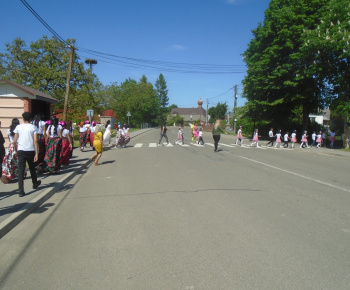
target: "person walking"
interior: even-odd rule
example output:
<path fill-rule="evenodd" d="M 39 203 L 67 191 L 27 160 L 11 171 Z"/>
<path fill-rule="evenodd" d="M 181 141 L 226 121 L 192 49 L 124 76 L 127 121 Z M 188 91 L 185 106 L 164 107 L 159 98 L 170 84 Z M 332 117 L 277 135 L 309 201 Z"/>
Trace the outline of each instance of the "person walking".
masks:
<path fill-rule="evenodd" d="M 59 173 L 60 171 L 60 161 L 62 145 L 62 126 L 58 124 L 58 119 L 54 116 L 52 116 L 50 125 L 48 127 L 46 131 L 47 136 L 46 137 L 47 148 L 44 160 L 45 161 L 46 169 L 49 173 Z"/>
<path fill-rule="evenodd" d="M 200 128 L 198 134 L 199 135 L 198 144 L 204 145 L 205 144 L 203 138 L 203 130 L 204 129 Z"/>
<path fill-rule="evenodd" d="M 291 148 L 294 148 L 294 144 L 297 142 L 296 131 L 295 129 L 291 135 L 291 140 L 292 144 Z"/>
<path fill-rule="evenodd" d="M 240 141 L 240 144 L 242 147 L 243 143 L 243 138 L 242 131 L 242 127 L 240 124 L 239 129 L 237 132 L 237 137 L 235 145 L 238 145 L 238 141 Z"/>
<path fill-rule="evenodd" d="M 330 139 L 330 148 L 334 148 L 335 136 L 336 134 L 334 129 L 332 130 L 331 131 L 330 136 L 329 141 Z"/>
<path fill-rule="evenodd" d="M 129 133 L 129 128 L 128 124 L 124 123 L 123 128 L 122 127 L 124 134 L 124 147 L 126 147 L 126 146 L 130 141 L 131 139 Z"/>
<path fill-rule="evenodd" d="M 105 125 L 105 131 L 103 135 L 103 142 L 106 143 L 107 143 L 107 141 L 109 146 L 111 142 L 111 127 L 110 122 L 111 124 L 110 120 L 108 120 Z M 94 140 L 95 142 L 95 139 Z"/>
<path fill-rule="evenodd" d="M 79 125 L 77 126 L 79 131 L 79 137 L 80 147 L 80 151 L 83 151 L 85 147 L 86 143 L 86 133 L 87 129 L 84 123 L 84 121 L 81 121 Z"/>
<path fill-rule="evenodd" d="M 255 129 L 254 135 L 253 137 L 253 141 L 251 145 L 252 147 L 255 143 L 257 148 L 258 147 L 260 146 L 258 144 L 259 138 L 260 137 L 262 136 L 259 136 L 258 129 Z"/>
<path fill-rule="evenodd" d="M 19 197 L 25 196 L 24 187 L 24 180 L 25 168 L 27 162 L 31 176 L 33 189 L 37 189 L 41 183 L 40 179 L 38 182 L 34 162 L 37 162 L 38 158 L 38 146 L 36 130 L 34 125 L 30 123 L 32 119 L 31 113 L 27 112 L 23 112 L 22 116 L 24 123 L 16 126 L 14 130 L 15 135 L 13 141 L 15 154 L 17 154 L 18 158 L 18 177 Z"/>
<path fill-rule="evenodd" d="M 270 147 L 273 147 L 274 141 L 275 136 L 273 132 L 273 128 L 271 128 L 268 135 L 269 135 L 269 141 L 266 145 L 266 146 L 270 144 L 271 144 Z"/>
<path fill-rule="evenodd" d="M 282 141 L 281 138 L 282 140 L 282 133 L 280 129 L 276 134 L 275 136 L 276 138 L 276 143 L 274 147 L 277 148 L 277 144 L 279 149 Z"/>
<path fill-rule="evenodd" d="M 300 148 L 304 148 L 304 143 L 306 146 L 306 148 L 309 148 L 308 144 L 308 140 L 307 137 L 308 139 L 307 131 L 304 131 L 304 134 L 302 136 Z"/>
<path fill-rule="evenodd" d="M 212 130 L 212 134 L 214 142 L 214 151 L 217 152 L 218 152 L 218 145 L 220 138 L 220 133 L 225 133 L 227 135 L 228 133 L 221 129 L 220 124 L 221 122 L 218 118 L 215 123 Z"/>
<path fill-rule="evenodd" d="M 46 137 L 45 139 L 46 134 L 44 133 L 46 128 L 46 123 L 43 119 L 41 115 L 42 114 L 36 114 L 33 119 L 31 123 L 35 126 L 37 134 L 38 144 L 38 151 L 39 149 L 38 156 L 38 161 L 35 163 L 37 172 L 42 174 L 44 163 L 44 159 L 46 151 Z"/>
<path fill-rule="evenodd" d="M 69 165 L 70 161 L 70 157 L 71 155 L 70 151 L 72 150 L 73 144 L 72 136 L 70 134 L 70 130 L 66 128 L 66 122 L 64 121 L 62 121 L 58 123 L 60 124 L 62 128 L 62 147 L 60 155 L 60 162 L 61 166 L 65 166 Z"/>
<path fill-rule="evenodd" d="M 289 133 L 290 132 L 286 132 L 284 135 L 284 143 L 283 148 L 288 148 L 289 138 L 290 140 Z"/>
<path fill-rule="evenodd" d="M 193 127 L 193 140 L 192 138 L 193 145 L 196 141 L 196 139 L 197 141 L 199 136 L 198 132 L 198 128 L 196 124 L 196 122 L 194 122 Z"/>
<path fill-rule="evenodd" d="M 177 138 L 174 142 L 174 144 L 180 144 L 178 143 L 182 142 L 182 132 L 181 127 L 180 125 L 178 133 Z"/>
<path fill-rule="evenodd" d="M 317 136 L 316 143 L 317 141 L 317 148 L 320 148 L 322 145 L 322 133 L 320 130 L 319 133 Z"/>
<path fill-rule="evenodd" d="M 15 153 L 14 146 L 14 137 L 15 135 L 14 130 L 20 123 L 18 119 L 14 118 L 11 123 L 10 127 L 7 131 L 7 133 L 9 141 L 9 145 L 7 149 L 6 148 L 6 153 L 3 159 L 2 160 L 2 172 L 1 181 L 5 184 L 6 184 L 18 177 L 18 157 Z"/>
<path fill-rule="evenodd" d="M 161 127 L 160 138 L 158 145 L 159 147 L 161 142 L 161 141 L 164 136 L 167 142 L 167 145 L 169 145 L 168 138 L 166 134 L 167 130 L 166 125 L 165 121 Z"/>
<path fill-rule="evenodd" d="M 5 140 L 2 133 L 1 128 L 1 120 L 0 123 L 0 162 L 1 164 L 5 155 L 5 148 L 4 146 Z"/>
<path fill-rule="evenodd" d="M 312 136 L 311 134 L 312 140 L 311 148 L 312 146 L 313 148 L 316 144 L 316 138 L 317 136 L 316 131 L 313 131 Z"/>
<path fill-rule="evenodd" d="M 94 161 L 94 165 L 98 166 L 99 164 L 100 166 L 99 160 L 102 155 L 103 151 L 103 146 L 104 148 L 103 141 L 103 136 L 101 130 L 101 126 L 96 126 L 94 133 L 94 138 L 93 147 L 94 147 L 96 152 L 95 153 L 90 159 L 92 161 Z"/>

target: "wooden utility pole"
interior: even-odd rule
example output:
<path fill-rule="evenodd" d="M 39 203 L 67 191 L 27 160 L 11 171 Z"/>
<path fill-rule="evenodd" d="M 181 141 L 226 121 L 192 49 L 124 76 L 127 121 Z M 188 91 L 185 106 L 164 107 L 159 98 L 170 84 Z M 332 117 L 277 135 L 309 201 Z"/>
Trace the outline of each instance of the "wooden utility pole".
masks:
<path fill-rule="evenodd" d="M 236 122 L 237 120 L 236 115 L 237 99 L 237 85 L 235 85 L 234 88 L 234 101 L 233 116 L 234 119 L 233 124 L 233 130 L 235 134 L 236 132 Z"/>
<path fill-rule="evenodd" d="M 72 67 L 74 51 L 74 46 L 70 46 L 71 51 L 70 56 L 68 72 L 67 77 L 67 81 L 65 97 L 64 107 L 63 116 L 63 121 L 66 121 L 67 119 L 68 100 L 70 85 L 70 79 Z"/>

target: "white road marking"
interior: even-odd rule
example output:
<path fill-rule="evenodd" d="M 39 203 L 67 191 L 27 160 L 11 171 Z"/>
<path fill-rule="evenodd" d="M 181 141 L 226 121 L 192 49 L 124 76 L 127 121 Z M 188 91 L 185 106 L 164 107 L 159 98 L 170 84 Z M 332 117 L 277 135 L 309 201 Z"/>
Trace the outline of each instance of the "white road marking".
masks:
<path fill-rule="evenodd" d="M 305 179 L 324 185 L 341 190 L 346 192 L 350 192 L 350 190 L 349 189 L 334 185 L 323 181 L 308 177 L 302 175 L 291 171 L 268 164 L 246 157 L 237 155 L 237 157 L 248 160 L 249 161 L 257 163 L 264 166 L 272 168 L 277 170 L 282 171 L 286 173 L 294 175 L 302 178 Z"/>

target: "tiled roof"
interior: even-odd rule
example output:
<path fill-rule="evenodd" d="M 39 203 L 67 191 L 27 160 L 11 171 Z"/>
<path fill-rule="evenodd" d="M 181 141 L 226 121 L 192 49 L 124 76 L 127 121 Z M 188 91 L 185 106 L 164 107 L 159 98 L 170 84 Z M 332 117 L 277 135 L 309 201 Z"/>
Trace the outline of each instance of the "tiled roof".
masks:
<path fill-rule="evenodd" d="M 199 115 L 204 115 L 206 114 L 206 110 L 202 108 L 196 107 L 198 108 L 173 108 L 170 113 L 171 114 L 188 115 L 194 114 Z"/>
<path fill-rule="evenodd" d="M 6 83 L 15 87 L 33 96 L 33 99 L 36 99 L 52 103 L 57 103 L 58 101 L 58 100 L 49 95 L 42 92 L 33 88 L 27 86 L 21 85 L 12 81 L 8 80 L 0 80 L 0 84 L 2 83 Z"/>

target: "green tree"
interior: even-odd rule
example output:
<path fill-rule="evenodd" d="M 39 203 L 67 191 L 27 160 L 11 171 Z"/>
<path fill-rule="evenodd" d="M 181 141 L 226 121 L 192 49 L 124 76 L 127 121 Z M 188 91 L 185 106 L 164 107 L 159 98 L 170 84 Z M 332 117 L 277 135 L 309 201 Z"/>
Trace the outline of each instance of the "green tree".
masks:
<path fill-rule="evenodd" d="M 103 88 L 105 97 L 104 100 L 104 106 L 108 107 L 114 110 L 121 122 L 127 122 L 127 113 L 130 112 L 131 116 L 130 122 L 134 124 L 149 123 L 158 124 L 158 120 L 160 107 L 159 100 L 152 84 L 148 82 L 146 77 L 143 75 L 139 82 L 129 78 L 119 85 L 116 82 Z"/>
<path fill-rule="evenodd" d="M 209 122 L 213 123 L 217 119 L 225 119 L 225 114 L 226 116 L 228 106 L 227 106 L 226 102 L 224 103 L 220 103 L 220 102 L 214 107 L 210 107 L 208 110 L 208 114 L 210 115 L 210 119 Z"/>
<path fill-rule="evenodd" d="M 164 74 L 160 74 L 158 78 L 155 83 L 156 90 L 162 110 L 165 112 L 166 107 L 168 106 L 169 100 L 168 95 L 168 91 L 165 79 L 163 75 Z"/>
<path fill-rule="evenodd" d="M 62 109 L 64 105 L 64 101 L 70 52 L 62 43 L 55 38 L 48 39 L 45 35 L 43 38 L 31 43 L 28 49 L 25 42 L 18 37 L 10 44 L 6 44 L 7 52 L 0 55 L 0 78 L 10 79 L 20 84 L 32 87 L 48 94 L 60 101 L 53 107 L 56 109 Z M 92 72 L 84 69 L 84 65 L 80 60 L 77 54 L 74 54 L 70 86 L 68 109 L 74 109 L 74 113 L 77 115 L 85 114 L 86 109 L 91 109 L 98 110 L 100 105 L 96 95 L 100 88 L 101 84 Z M 75 40 L 66 40 L 67 43 L 74 46 Z M 68 115 L 72 114 L 73 110 L 69 110 Z"/>
<path fill-rule="evenodd" d="M 315 59 L 310 68 L 310 74 L 315 75 L 322 80 L 325 86 L 326 96 L 326 105 L 332 106 L 332 110 L 341 113 L 348 114 L 350 111 L 350 50 L 349 46 L 350 42 L 350 3 L 346 4 L 340 0 L 330 0 L 328 4 L 325 8 L 325 12 L 318 26 L 312 30 L 305 30 L 304 52 L 312 56 Z"/>
<path fill-rule="evenodd" d="M 264 23 L 259 25 L 253 32 L 253 38 L 243 55 L 248 67 L 247 74 L 243 82 L 244 86 L 243 96 L 250 102 L 254 102 L 254 107 L 258 108 L 264 119 L 283 126 L 293 118 L 294 108 L 301 107 L 302 111 L 303 127 L 307 128 L 310 113 L 317 110 L 322 104 L 321 86 L 319 80 L 309 75 L 308 69 L 314 59 L 303 53 L 301 49 L 305 40 L 303 37 L 305 28 L 314 29 L 319 23 L 319 19 L 324 13 L 323 8 L 330 0 L 271 0 L 268 8 L 265 13 Z"/>

